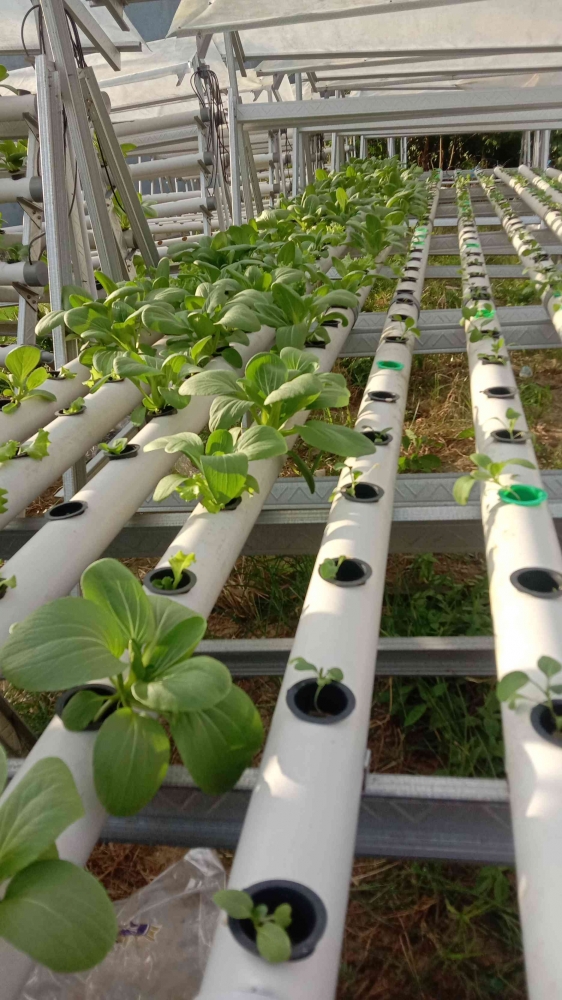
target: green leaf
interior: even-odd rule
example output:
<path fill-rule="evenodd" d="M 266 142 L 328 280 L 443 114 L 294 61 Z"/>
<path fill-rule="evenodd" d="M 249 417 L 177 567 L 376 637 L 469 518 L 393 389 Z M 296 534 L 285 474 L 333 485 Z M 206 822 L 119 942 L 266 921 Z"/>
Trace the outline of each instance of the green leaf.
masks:
<path fill-rule="evenodd" d="M 275 923 L 284 928 L 288 927 L 292 922 L 292 908 L 290 904 L 284 903 L 277 906 L 273 914 Z"/>
<path fill-rule="evenodd" d="M 320 450 L 344 457 L 358 457 L 376 452 L 376 446 L 368 438 L 356 431 L 341 425 L 324 423 L 316 420 L 309 420 L 306 424 L 295 428 L 307 444 Z"/>
<path fill-rule="evenodd" d="M 256 943 L 258 951 L 265 960 L 272 964 L 276 964 L 288 961 L 291 955 L 291 941 L 285 929 L 276 923 L 268 922 L 257 928 L 256 937 Z"/>
<path fill-rule="evenodd" d="M 81 578 L 81 589 L 84 597 L 113 616 L 121 629 L 126 644 L 131 638 L 141 645 L 151 637 L 154 627 L 152 612 L 148 598 L 139 581 L 122 563 L 115 559 L 105 558 L 96 561 L 85 570 Z"/>
<path fill-rule="evenodd" d="M 408 727 L 415 724 L 425 713 L 428 707 L 426 703 L 422 703 L 424 704 L 419 704 L 410 710 L 406 717 L 404 721 L 404 727 Z"/>
<path fill-rule="evenodd" d="M 170 718 L 171 731 L 178 750 L 185 765 L 200 788 L 208 794 L 221 794 L 233 786 L 261 746 L 263 738 L 263 727 L 259 714 L 251 700 L 243 690 L 233 684 L 226 698 L 207 711 L 186 713 Z"/>
<path fill-rule="evenodd" d="M 84 809 L 69 768 L 59 757 L 47 757 L 38 761 L 16 785 L 0 807 L 0 881 L 10 877 L 37 859 L 68 826 L 84 815 Z"/>
<path fill-rule="evenodd" d="M 27 378 L 27 388 L 30 389 L 37 388 L 49 379 L 49 374 L 45 368 L 35 368 Z"/>
<path fill-rule="evenodd" d="M 108 700 L 108 695 L 100 695 L 92 690 L 81 690 L 76 693 L 65 706 L 62 713 L 62 720 L 65 727 L 71 731 L 83 731 L 89 724 L 93 722 L 101 708 Z"/>
<path fill-rule="evenodd" d="M 193 463 L 198 465 L 198 459 L 204 452 L 204 446 L 199 436 L 195 433 L 186 431 L 158 438 L 146 444 L 143 450 L 147 452 L 164 448 L 167 453 L 171 453 L 182 452 L 192 459 Z"/>
<path fill-rule="evenodd" d="M 350 393 L 343 375 L 336 373 L 326 373 L 319 376 L 322 386 L 322 390 L 320 394 L 314 401 L 312 408 L 316 409 L 337 408 L 349 405 Z"/>
<path fill-rule="evenodd" d="M 91 874 L 67 861 L 50 860 L 36 862 L 15 876 L 9 884 L 4 898 L 0 903 L 0 936 L 38 962 L 57 972 L 72 973 L 88 969 L 99 963 L 112 948 L 116 940 L 118 928 L 113 907 L 104 889 Z"/>
<path fill-rule="evenodd" d="M 267 352 L 256 355 L 248 364 L 245 371 L 245 376 L 265 397 L 278 388 L 288 379 L 288 372 L 285 363 L 274 353 Z"/>
<path fill-rule="evenodd" d="M 21 346 L 9 352 L 6 357 L 5 362 L 5 366 L 14 376 L 22 384 L 40 362 L 41 352 L 39 348 L 32 346 Z"/>
<path fill-rule="evenodd" d="M 232 685 L 231 675 L 227 668 L 216 659 L 206 656 L 199 656 L 178 663 L 159 674 L 158 678 L 148 683 L 138 682 L 133 686 L 133 693 L 136 699 L 152 710 L 164 713 L 187 712 L 205 710 L 213 707 L 227 695 Z"/>
<path fill-rule="evenodd" d="M 500 701 L 509 701 L 517 691 L 529 682 L 528 676 L 525 672 L 517 670 L 506 674 L 498 683 L 496 689 L 496 695 Z"/>
<path fill-rule="evenodd" d="M 206 455 L 215 454 L 229 454 L 233 453 L 235 448 L 233 438 L 228 430 L 216 430 L 211 433 L 207 441 L 205 448 Z"/>
<path fill-rule="evenodd" d="M 322 384 L 319 378 L 315 375 L 306 373 L 297 376 L 293 379 L 285 382 L 269 394 L 265 400 L 265 405 L 268 406 L 287 400 L 302 400 L 303 404 L 318 396 L 322 389 Z"/>
<path fill-rule="evenodd" d="M 336 190 L 336 199 L 339 206 L 342 211 L 344 211 L 349 199 L 346 190 L 339 186 Z"/>
<path fill-rule="evenodd" d="M 237 890 L 221 890 L 212 895 L 213 902 L 227 913 L 231 917 L 235 919 L 250 919 L 252 915 L 254 907 L 252 898 L 248 893 Z"/>
<path fill-rule="evenodd" d="M 255 312 L 241 302 L 235 302 L 226 306 L 222 316 L 217 321 L 220 325 L 232 330 L 240 330 L 246 333 L 250 333 L 259 331 L 261 327 L 261 322 Z"/>
<path fill-rule="evenodd" d="M 54 310 L 48 313 L 39 320 L 35 327 L 35 332 L 37 337 L 43 336 L 49 334 L 63 323 L 63 318 L 66 310 Z M 39 360 L 35 363 L 38 364 Z"/>
<path fill-rule="evenodd" d="M 455 482 L 453 488 L 453 497 L 457 504 L 462 506 L 466 505 L 468 501 L 473 488 L 475 484 L 475 479 L 471 476 L 464 475 L 458 478 Z"/>
<path fill-rule="evenodd" d="M 550 678 L 558 673 L 562 670 L 562 666 L 558 661 L 551 657 L 547 656 L 541 656 L 538 660 L 537 664 L 540 671 L 546 676 Z"/>
<path fill-rule="evenodd" d="M 110 814 L 121 816 L 133 815 L 150 802 L 160 786 L 168 769 L 170 754 L 169 740 L 162 726 L 155 720 L 145 715 L 141 715 L 128 708 L 121 708 L 106 720 L 99 731 L 94 747 L 93 762 L 96 792 L 102 804 Z"/>
<path fill-rule="evenodd" d="M 301 671 L 308 671 L 317 672 L 317 668 L 312 664 L 302 657 L 297 657 L 290 661 L 290 662 L 296 670 Z"/>
<path fill-rule="evenodd" d="M 22 444 L 21 449 L 22 453 L 35 460 L 40 460 L 49 454 L 49 435 L 48 431 L 44 429 L 40 429 L 32 440 L 28 443 Z"/>
<path fill-rule="evenodd" d="M 236 374 L 232 371 L 215 369 L 202 372 L 191 377 L 182 384 L 179 391 L 181 395 L 197 395 L 202 396 L 225 395 L 235 396 L 239 394 L 239 388 Z"/>
<path fill-rule="evenodd" d="M 171 474 L 162 478 L 154 489 L 153 496 L 154 501 L 158 502 L 162 501 L 175 492 L 175 490 L 185 483 L 187 477 L 179 474 Z"/>
<path fill-rule="evenodd" d="M 341 682 L 344 676 L 343 671 L 339 668 L 330 668 L 328 671 L 326 676 L 332 681 Z"/>
<path fill-rule="evenodd" d="M 271 426 L 263 425 L 253 425 L 239 437 L 236 448 L 238 452 L 243 453 L 249 461 L 261 460 L 285 454 L 287 450 L 286 440 L 280 432 Z"/>
<path fill-rule="evenodd" d="M 307 465 L 298 453 L 291 449 L 288 453 L 295 466 L 305 480 L 311 494 L 315 494 L 315 482 L 313 474 Z"/>
<path fill-rule="evenodd" d="M 4 789 L 7 779 L 7 759 L 6 754 L 2 746 L 0 744 L 0 795 Z"/>
<path fill-rule="evenodd" d="M 300 295 L 289 285 L 283 282 L 277 281 L 271 287 L 271 291 L 274 304 L 280 308 L 285 314 L 290 323 L 299 323 L 304 320 L 307 314 L 307 306 Z"/>
<path fill-rule="evenodd" d="M 240 423 L 241 419 L 251 408 L 251 403 L 246 400 L 242 400 L 234 399 L 222 396 L 214 399 L 211 405 L 209 421 L 209 429 L 212 431 L 219 429 L 228 429 Z"/>
<path fill-rule="evenodd" d="M 227 502 L 241 493 L 244 487 L 248 468 L 248 458 L 242 454 L 237 453 L 229 455 L 214 455 L 204 456 L 201 460 L 201 465 L 209 486 L 213 494 L 219 502 Z"/>
<path fill-rule="evenodd" d="M 5 675 L 16 687 L 30 691 L 57 691 L 123 672 L 123 665 L 119 659 L 125 648 L 122 631 L 115 617 L 89 601 L 74 597 L 64 597 L 42 606 L 16 626 L 0 653 L 0 665 Z"/>
<path fill-rule="evenodd" d="M 490 468 L 492 461 L 489 456 L 483 454 L 475 453 L 470 456 L 470 457 L 473 462 L 480 468 L 486 470 Z"/>
<path fill-rule="evenodd" d="M 515 465 L 526 468 L 531 469 L 536 469 L 536 465 L 528 460 L 522 459 L 511 459 L 506 462 L 502 463 L 503 466 L 510 465 Z"/>

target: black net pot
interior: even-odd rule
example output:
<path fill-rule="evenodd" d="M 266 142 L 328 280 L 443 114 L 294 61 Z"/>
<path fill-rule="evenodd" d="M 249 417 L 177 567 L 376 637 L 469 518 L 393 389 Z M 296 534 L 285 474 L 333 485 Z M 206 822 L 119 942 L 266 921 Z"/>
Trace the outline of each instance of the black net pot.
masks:
<path fill-rule="evenodd" d="M 518 430 L 514 430 L 512 435 L 509 430 L 502 428 L 503 429 L 494 430 L 491 435 L 494 440 L 499 443 L 516 445 L 519 444 L 523 444 L 528 440 L 530 436 L 528 432 Z"/>
<path fill-rule="evenodd" d="M 543 599 L 558 599 L 562 594 L 562 573 L 555 570 L 546 569 L 541 567 L 526 567 L 511 574 L 510 581 L 515 588 L 524 594 Z"/>
<path fill-rule="evenodd" d="M 333 681 L 322 688 L 318 697 L 316 706 L 314 701 L 317 689 L 317 683 L 315 679 L 311 678 L 296 683 L 287 692 L 286 700 L 289 708 L 294 715 L 302 721 L 322 725 L 330 725 L 342 721 L 351 715 L 356 705 L 356 700 L 351 689 L 341 682 Z"/>
<path fill-rule="evenodd" d="M 107 456 L 109 461 L 125 460 L 126 459 L 134 458 L 138 455 L 140 447 L 139 445 L 128 443 L 123 450 L 123 451 L 118 454 L 108 454 Z"/>
<path fill-rule="evenodd" d="M 342 495 L 349 501 L 359 503 L 376 503 L 381 499 L 384 494 L 384 490 L 378 485 L 362 481 L 356 483 L 354 493 L 350 485 L 342 491 Z"/>
<path fill-rule="evenodd" d="M 516 391 L 515 387 L 499 386 L 493 386 L 481 391 L 489 398 L 496 399 L 515 399 Z"/>
<path fill-rule="evenodd" d="M 530 716 L 533 727 L 538 734 L 549 743 L 557 747 L 562 750 L 562 733 L 557 731 L 548 706 L 544 704 L 534 705 L 531 711 Z M 557 717 L 562 717 L 562 700 L 556 698 L 553 702 L 554 711 Z"/>
<path fill-rule="evenodd" d="M 357 558 L 346 558 L 341 564 L 338 569 L 335 577 L 325 581 L 338 587 L 350 588 L 364 585 L 372 574 L 372 568 L 364 561 Z"/>
<path fill-rule="evenodd" d="M 393 438 L 390 433 L 386 433 L 378 432 L 372 429 L 368 428 L 367 429 L 358 431 L 364 436 L 378 447 L 383 447 L 389 445 Z"/>
<path fill-rule="evenodd" d="M 159 596 L 177 595 L 188 593 L 194 586 L 196 582 L 196 576 L 192 571 L 188 570 L 183 572 L 180 580 L 180 586 L 172 590 L 166 590 L 154 585 L 154 580 L 160 580 L 174 576 L 170 567 L 161 567 L 153 570 L 144 576 L 143 585 L 152 593 Z"/>
<path fill-rule="evenodd" d="M 367 396 L 370 401 L 377 402 L 388 403 L 392 404 L 397 402 L 399 398 L 398 394 L 394 392 L 385 390 L 372 390 L 367 393 Z"/>
<path fill-rule="evenodd" d="M 111 696 L 116 693 L 116 689 L 112 686 L 98 683 L 77 686 L 69 689 L 59 696 L 55 705 L 55 714 L 62 718 L 63 711 L 74 695 L 83 690 L 92 691 L 97 694 Z M 117 703 L 114 703 L 103 715 L 99 720 L 88 724 L 81 732 L 94 732 L 99 730 L 107 718 L 117 710 Z"/>
<path fill-rule="evenodd" d="M 69 501 L 53 506 L 44 514 L 47 519 L 56 521 L 68 519 L 82 515 L 87 510 L 87 503 L 82 501 Z"/>
<path fill-rule="evenodd" d="M 255 905 L 266 904 L 270 913 L 283 903 L 288 903 L 292 909 L 292 922 L 287 931 L 292 943 L 290 961 L 297 961 L 309 957 L 314 951 L 325 930 L 327 922 L 327 913 L 323 902 L 315 892 L 303 884 L 285 880 L 269 880 L 254 884 L 244 890 L 252 897 Z M 239 944 L 254 955 L 258 955 L 255 930 L 250 920 L 239 920 L 229 916 L 228 923 L 229 929 Z"/>

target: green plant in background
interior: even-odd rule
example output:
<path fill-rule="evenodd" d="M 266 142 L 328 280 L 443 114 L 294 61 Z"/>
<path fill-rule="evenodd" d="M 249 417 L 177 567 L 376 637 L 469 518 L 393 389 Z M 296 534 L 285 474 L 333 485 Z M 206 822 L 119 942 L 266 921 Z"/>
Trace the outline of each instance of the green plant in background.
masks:
<path fill-rule="evenodd" d="M 321 711 L 318 704 L 319 698 L 322 691 L 325 687 L 334 682 L 341 682 L 344 677 L 343 671 L 336 667 L 330 668 L 326 671 L 322 668 L 318 668 L 302 657 L 298 657 L 288 661 L 293 664 L 295 670 L 306 672 L 313 672 L 316 676 L 316 689 L 313 702 L 314 708 L 317 712 Z"/>
<path fill-rule="evenodd" d="M 0 571 L 0 599 L 1 598 L 6 595 L 7 589 L 14 589 L 17 585 L 16 577 L 13 575 L 8 578 L 4 577 Z M 0 570 L 4 564 L 4 560 L 0 560 Z"/>
<path fill-rule="evenodd" d="M 206 619 L 165 597 L 147 595 L 136 578 L 117 560 L 103 559 L 92 564 L 81 576 L 82 598 L 66 597 L 47 603 L 18 624 L 0 652 L 0 665 L 5 676 L 16 688 L 31 691 L 59 691 L 110 677 L 115 691 L 104 695 L 87 688 L 72 696 L 61 716 L 66 727 L 79 732 L 95 720 L 102 723 L 94 743 L 93 764 L 96 793 L 107 811 L 115 815 L 132 815 L 150 801 L 165 778 L 170 758 L 170 740 L 158 717 L 165 719 L 182 760 L 202 790 L 214 795 L 225 791 L 234 784 L 261 744 L 264 733 L 260 717 L 246 693 L 234 685 L 228 668 L 212 657 L 192 655 L 206 631 Z"/>
<path fill-rule="evenodd" d="M 16 140 L 4 139 L 0 141 L 0 168 L 11 174 L 19 173 L 22 169 L 27 156 L 27 140 Z"/>
<path fill-rule="evenodd" d="M 265 904 L 255 905 L 251 896 L 247 892 L 236 890 L 220 890 L 213 895 L 213 901 L 233 919 L 252 921 L 256 935 L 256 945 L 260 956 L 270 963 L 280 963 L 289 960 L 291 953 L 291 939 L 286 929 L 292 924 L 292 909 L 289 903 L 280 904 L 270 915 Z"/>
<path fill-rule="evenodd" d="M 173 556 L 169 560 L 169 566 L 171 570 L 171 574 L 158 579 L 154 579 L 152 585 L 164 591 L 173 591 L 178 589 L 181 585 L 182 579 L 189 568 L 196 560 L 195 553 L 187 554 L 180 550 Z"/>
<path fill-rule="evenodd" d="M 406 428 L 402 438 L 402 448 L 407 452 L 398 458 L 398 469 L 400 473 L 426 473 L 435 471 L 441 467 L 442 463 L 438 456 L 430 452 L 425 452 L 424 448 L 434 447 L 435 443 L 424 435 L 418 435 L 413 428 Z"/>
<path fill-rule="evenodd" d="M 49 401 L 56 401 L 56 395 L 40 387 L 50 378 L 50 373 L 43 367 L 39 367 L 41 360 L 41 352 L 39 348 L 32 346 L 21 346 L 9 352 L 6 357 L 5 364 L 5 370 L 0 370 L 0 397 L 7 398 L 11 401 L 2 407 L 2 413 L 10 413 L 16 410 L 23 401 L 35 397 Z"/>
<path fill-rule="evenodd" d="M 6 89 L 17 95 L 19 90 L 3 82 L 9 77 L 8 71 L 4 65 L 0 65 L 0 86 L 2 89 Z"/>
<path fill-rule="evenodd" d="M 552 684 L 551 679 L 562 672 L 562 664 L 550 656 L 541 656 L 537 662 L 538 668 L 546 679 L 544 688 L 524 671 L 517 670 L 509 672 L 499 682 L 496 689 L 496 693 L 500 702 L 505 702 L 510 709 L 516 709 L 521 702 L 526 701 L 532 704 L 544 704 L 548 710 L 550 720 L 555 734 L 562 742 L 562 714 L 558 714 L 552 696 L 562 694 L 562 684 Z M 541 699 L 531 698 L 521 693 L 521 689 L 528 684 L 533 685 L 541 694 Z"/>
<path fill-rule="evenodd" d="M 34 764 L 0 806 L 0 881 L 8 881 L 0 906 L 0 937 L 36 961 L 57 972 L 74 973 L 92 968 L 104 958 L 114 945 L 118 929 L 113 907 L 104 889 L 91 874 L 76 865 L 58 858 L 56 840 L 65 829 L 84 816 L 84 809 L 69 768 L 60 758 L 47 757 Z M 0 793 L 4 787 L 7 775 L 6 757 L 0 746 Z"/>
<path fill-rule="evenodd" d="M 48 431 L 44 429 L 40 429 L 36 434 L 34 438 L 29 441 L 22 444 L 14 440 L 9 440 L 0 446 L 0 466 L 3 463 L 15 458 L 29 457 L 35 460 L 41 460 L 49 454 L 49 435 Z"/>
<path fill-rule="evenodd" d="M 188 431 L 156 439 L 145 446 L 145 452 L 164 448 L 169 453 L 182 453 L 187 456 L 198 471 L 195 475 L 171 474 L 160 480 L 154 492 L 154 500 L 161 501 L 175 491 L 187 502 L 196 499 L 211 513 L 217 513 L 230 502 L 245 493 L 259 492 L 259 485 L 254 477 L 248 473 L 249 463 L 285 454 L 287 450 L 286 442 L 281 433 L 272 427 L 255 425 L 242 433 L 241 428 L 212 431 L 204 445 L 199 436 Z"/>
<path fill-rule="evenodd" d="M 476 468 L 470 474 L 461 476 L 455 483 L 453 489 L 453 495 L 456 502 L 460 505 L 466 505 L 469 499 L 471 491 L 477 481 L 490 483 L 516 497 L 517 495 L 509 484 L 502 483 L 501 477 L 507 465 L 515 465 L 532 469 L 536 468 L 532 462 L 524 459 L 511 459 L 501 462 L 493 462 L 490 457 L 479 453 L 474 453 L 470 457 Z M 511 478 L 519 478 L 515 475 L 511 474 Z"/>

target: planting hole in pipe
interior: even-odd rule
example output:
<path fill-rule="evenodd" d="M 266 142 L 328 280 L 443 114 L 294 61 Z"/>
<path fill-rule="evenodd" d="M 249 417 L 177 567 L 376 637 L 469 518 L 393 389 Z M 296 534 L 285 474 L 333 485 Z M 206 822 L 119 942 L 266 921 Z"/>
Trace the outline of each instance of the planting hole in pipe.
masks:
<path fill-rule="evenodd" d="M 549 743 L 562 749 L 562 733 L 556 727 L 550 710 L 548 706 L 544 704 L 538 704 L 533 707 L 530 714 L 531 722 L 536 732 Z M 562 700 L 556 698 L 552 703 L 555 715 L 558 717 L 562 716 Z"/>
<path fill-rule="evenodd" d="M 360 433 L 373 443 L 380 447 L 388 445 L 392 440 L 392 435 L 382 431 L 377 431 L 369 428 L 364 430 L 359 430 Z"/>
<path fill-rule="evenodd" d="M 381 499 L 384 494 L 384 490 L 377 485 L 361 481 L 363 482 L 356 483 L 354 489 L 350 486 L 343 491 L 343 496 L 348 500 L 359 503 L 376 503 Z"/>
<path fill-rule="evenodd" d="M 494 386 L 484 390 L 480 390 L 489 398 L 512 399 L 516 396 L 516 390 L 514 387 Z"/>
<path fill-rule="evenodd" d="M 541 598 L 550 599 L 559 598 L 562 594 L 562 574 L 554 570 L 548 570 L 538 567 L 530 567 L 513 572 L 510 577 L 510 581 L 514 587 L 523 593 Z"/>
<path fill-rule="evenodd" d="M 375 402 L 396 403 L 399 398 L 398 394 L 390 391 L 382 390 L 375 390 L 367 392 L 368 399 Z"/>
<path fill-rule="evenodd" d="M 180 586 L 170 589 L 166 587 L 159 587 L 154 581 L 173 579 L 173 572 L 171 567 L 161 567 L 151 571 L 143 578 L 143 585 L 152 593 L 161 596 L 167 596 L 177 594 L 187 594 L 194 586 L 197 579 L 195 574 L 190 570 L 185 570 L 182 574 L 180 580 Z"/>
<path fill-rule="evenodd" d="M 527 432 L 515 430 L 511 433 L 508 429 L 502 428 L 503 429 L 494 430 L 491 435 L 494 440 L 500 443 L 517 444 L 521 444 L 528 440 L 529 436 Z"/>
<path fill-rule="evenodd" d="M 336 723 L 348 717 L 354 710 L 356 701 L 352 691 L 344 683 L 333 681 L 323 687 L 317 697 L 317 681 L 313 679 L 305 679 L 295 684 L 288 690 L 286 698 L 289 709 L 295 716 L 303 721 L 324 725 Z"/>
<path fill-rule="evenodd" d="M 116 689 L 111 686 L 103 684 L 89 684 L 74 687 L 64 692 L 58 698 L 55 705 L 55 714 L 62 718 L 64 710 L 75 695 L 81 692 L 91 692 L 95 695 L 105 698 L 110 697 L 115 694 Z M 118 706 L 117 701 L 110 705 L 100 718 L 91 722 L 79 730 L 83 732 L 91 732 L 98 731 L 107 717 L 115 712 Z M 100 702 L 98 708 L 102 707 Z"/>
<path fill-rule="evenodd" d="M 327 559 L 319 566 L 319 572 L 323 579 L 334 585 L 347 588 L 361 586 L 365 583 L 372 573 L 371 567 L 363 560 L 356 558 L 339 557 L 341 559 Z"/>
<path fill-rule="evenodd" d="M 177 409 L 170 405 L 169 405 L 158 411 L 147 411 L 146 418 L 145 418 L 147 422 L 153 419 L 157 419 L 161 417 L 165 417 L 175 415 L 178 413 Z"/>
<path fill-rule="evenodd" d="M 515 484 L 510 487 L 503 488 L 499 490 L 499 496 L 503 502 L 520 506 L 533 507 L 538 506 L 544 502 L 548 497 L 547 492 L 535 486 L 524 484 Z"/>
<path fill-rule="evenodd" d="M 326 908 L 318 895 L 305 885 L 287 880 L 269 880 L 252 885 L 244 890 L 251 896 L 255 906 L 265 905 L 271 914 L 280 904 L 289 904 L 291 908 L 291 923 L 286 930 L 292 942 L 290 961 L 297 961 L 307 957 L 313 953 L 326 928 L 327 920 Z M 229 929 L 238 943 L 251 953 L 258 955 L 255 929 L 251 920 L 239 920 L 229 916 L 228 923 Z"/>
<path fill-rule="evenodd" d="M 235 510 L 239 507 L 242 502 L 242 497 L 240 496 L 230 500 L 223 508 L 224 511 L 231 511 Z"/>
<path fill-rule="evenodd" d="M 108 454 L 108 460 L 112 461 L 116 460 L 129 459 L 137 456 L 139 452 L 140 446 L 132 443 L 128 443 L 119 454 Z"/>
<path fill-rule="evenodd" d="M 383 370 L 402 371 L 405 365 L 402 362 L 391 360 L 378 360 L 377 363 L 377 367 Z"/>
<path fill-rule="evenodd" d="M 396 344 L 405 345 L 408 343 L 407 337 L 401 335 L 395 334 L 388 334 L 390 335 L 385 335 L 383 339 L 385 343 L 392 343 Z"/>
<path fill-rule="evenodd" d="M 58 520 L 69 519 L 83 514 L 87 508 L 87 503 L 82 501 L 67 501 L 52 507 L 46 512 L 45 517 L 51 520 Z"/>

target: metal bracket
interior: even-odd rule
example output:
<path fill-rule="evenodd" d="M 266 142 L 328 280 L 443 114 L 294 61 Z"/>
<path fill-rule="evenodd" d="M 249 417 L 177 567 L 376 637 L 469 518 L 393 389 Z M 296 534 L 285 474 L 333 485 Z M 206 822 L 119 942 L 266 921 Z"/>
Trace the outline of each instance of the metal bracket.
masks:
<path fill-rule="evenodd" d="M 370 773 L 370 768 L 371 758 L 372 754 L 370 749 L 366 749 L 364 764 L 363 783 L 362 789 L 365 793 L 367 789 L 367 783 Z"/>
<path fill-rule="evenodd" d="M 17 199 L 17 203 L 21 206 L 24 211 L 34 224 L 40 229 L 43 224 L 43 211 L 39 209 L 35 203 L 23 197 Z"/>
<path fill-rule="evenodd" d="M 231 34 L 235 56 L 241 75 L 247 78 L 247 72 L 245 66 L 245 55 L 240 37 L 238 31 L 233 31 Z"/>
<path fill-rule="evenodd" d="M 29 286 L 19 282 L 13 282 L 12 286 L 19 296 L 23 298 L 28 306 L 37 313 L 37 307 L 41 297 L 41 293 L 35 291 Z"/>

